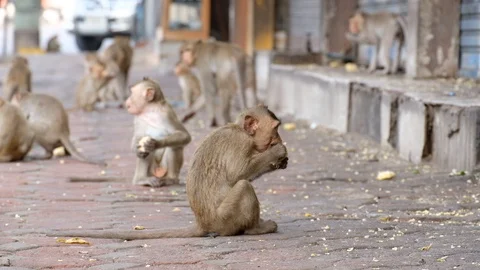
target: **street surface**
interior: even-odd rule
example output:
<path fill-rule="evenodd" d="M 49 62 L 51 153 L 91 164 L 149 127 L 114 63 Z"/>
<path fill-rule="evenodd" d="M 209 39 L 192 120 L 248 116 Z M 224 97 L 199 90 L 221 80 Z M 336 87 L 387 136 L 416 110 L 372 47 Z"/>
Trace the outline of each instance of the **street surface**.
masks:
<path fill-rule="evenodd" d="M 198 117 L 186 125 L 194 139 L 186 149 L 186 158 L 181 179 L 182 185 L 155 189 L 131 186 L 129 182 L 134 172 L 135 156 L 130 150 L 133 118 L 121 109 L 110 108 L 89 113 L 70 111 L 71 139 L 89 158 L 107 160 L 108 168 L 81 163 L 69 157 L 58 157 L 51 160 L 0 164 L 0 268 L 19 269 L 308 269 L 480 269 L 480 189 L 477 178 L 470 175 L 449 176 L 449 172 L 426 165 L 416 166 L 400 159 L 394 152 L 355 135 L 343 135 L 318 127 L 314 129 L 298 122 L 293 130 L 280 130 L 288 148 L 290 161 L 288 168 L 264 176 L 253 182 L 262 207 L 262 218 L 275 220 L 279 226 L 278 233 L 258 236 L 145 240 L 129 241 L 84 238 L 90 245 L 62 243 L 41 233 L 46 230 L 99 229 L 128 230 L 140 225 L 148 229 L 165 229 L 189 226 L 195 220 L 186 200 L 184 181 L 193 152 L 208 131 Z M 48 55 L 30 57 L 33 74 L 33 92 L 50 94 L 60 99 L 68 110 L 74 105 L 74 89 L 83 72 L 82 57 L 78 55 Z M 159 81 L 170 101 L 180 100 L 180 91 L 175 77 L 170 74 L 160 76 L 154 66 L 148 65 L 144 55 L 137 52 L 129 83 L 147 76 Z M 127 178 L 126 182 L 74 183 L 68 181 L 69 176 L 102 176 Z M 376 180 L 377 172 L 391 170 L 397 174 L 392 180 Z M 5 73 L 7 65 L 1 64 L 0 75 Z M 42 150 L 37 148 L 30 155 L 42 154 Z"/>

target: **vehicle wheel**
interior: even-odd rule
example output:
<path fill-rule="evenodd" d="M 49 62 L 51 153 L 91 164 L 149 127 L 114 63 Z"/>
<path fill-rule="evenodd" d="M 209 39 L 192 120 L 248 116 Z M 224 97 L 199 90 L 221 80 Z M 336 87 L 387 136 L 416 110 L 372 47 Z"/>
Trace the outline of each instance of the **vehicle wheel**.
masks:
<path fill-rule="evenodd" d="M 84 36 L 76 35 L 76 43 L 78 47 L 81 51 L 96 51 L 101 47 L 103 40 L 103 38 L 99 37 L 88 36 Z"/>

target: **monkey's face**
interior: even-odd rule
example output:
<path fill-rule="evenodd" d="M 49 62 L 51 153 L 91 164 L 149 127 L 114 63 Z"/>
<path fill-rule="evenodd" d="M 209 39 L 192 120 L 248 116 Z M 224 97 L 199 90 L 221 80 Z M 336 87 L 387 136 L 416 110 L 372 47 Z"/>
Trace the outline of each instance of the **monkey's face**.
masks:
<path fill-rule="evenodd" d="M 125 106 L 127 110 L 130 114 L 137 115 L 141 114 L 147 105 L 153 98 L 152 96 L 151 98 L 151 89 L 145 89 L 144 85 L 140 84 L 134 85 L 136 86 L 131 87 L 131 93 L 125 103 Z"/>
<path fill-rule="evenodd" d="M 357 34 L 361 32 L 363 27 L 364 19 L 362 15 L 358 13 L 357 13 L 349 19 L 349 32 L 353 34 Z"/>
<path fill-rule="evenodd" d="M 190 48 L 189 50 L 184 50 L 182 53 L 182 62 L 186 64 L 184 65 L 191 66 L 193 65 L 195 61 L 195 56 L 194 58 L 193 52 Z"/>
<path fill-rule="evenodd" d="M 266 115 L 254 117 L 247 115 L 244 121 L 244 127 L 247 132 L 253 139 L 255 143 L 256 150 L 260 152 L 264 152 L 271 147 L 277 144 L 282 143 L 282 140 L 278 132 L 278 128 L 280 125 L 280 121 Z"/>

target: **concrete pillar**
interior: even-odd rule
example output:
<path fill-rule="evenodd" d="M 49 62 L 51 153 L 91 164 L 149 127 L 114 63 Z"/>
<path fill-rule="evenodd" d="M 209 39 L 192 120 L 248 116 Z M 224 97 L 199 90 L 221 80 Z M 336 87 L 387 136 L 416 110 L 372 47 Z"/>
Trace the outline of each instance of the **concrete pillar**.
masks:
<path fill-rule="evenodd" d="M 41 12 L 41 2 L 37 0 L 15 0 L 17 1 L 12 1 L 15 5 L 16 10 L 15 14 L 14 23 L 15 27 L 14 36 L 14 46 L 17 53 L 20 48 L 38 48 L 40 43 L 39 38 L 39 20 Z"/>
<path fill-rule="evenodd" d="M 408 77 L 418 78 L 450 77 L 456 75 L 458 67 L 460 0 L 408 0 L 407 31 L 406 41 L 407 45 L 406 49 L 407 55 L 406 72 Z"/>

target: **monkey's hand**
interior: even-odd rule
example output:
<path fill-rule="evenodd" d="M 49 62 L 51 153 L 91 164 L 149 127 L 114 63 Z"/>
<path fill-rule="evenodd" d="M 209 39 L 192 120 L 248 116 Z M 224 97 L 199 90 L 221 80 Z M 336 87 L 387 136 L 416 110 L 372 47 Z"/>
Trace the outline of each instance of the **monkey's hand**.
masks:
<path fill-rule="evenodd" d="M 270 164 L 271 168 L 275 170 L 278 169 L 284 169 L 286 168 L 288 163 L 287 150 L 284 144 L 275 144 L 277 145 L 273 146 L 270 150 L 275 161 Z"/>
<path fill-rule="evenodd" d="M 145 158 L 152 152 L 156 149 L 157 145 L 157 141 L 153 139 L 150 137 L 143 137 L 139 142 L 137 146 L 137 152 L 136 150 L 137 157 L 144 159 Z"/>

